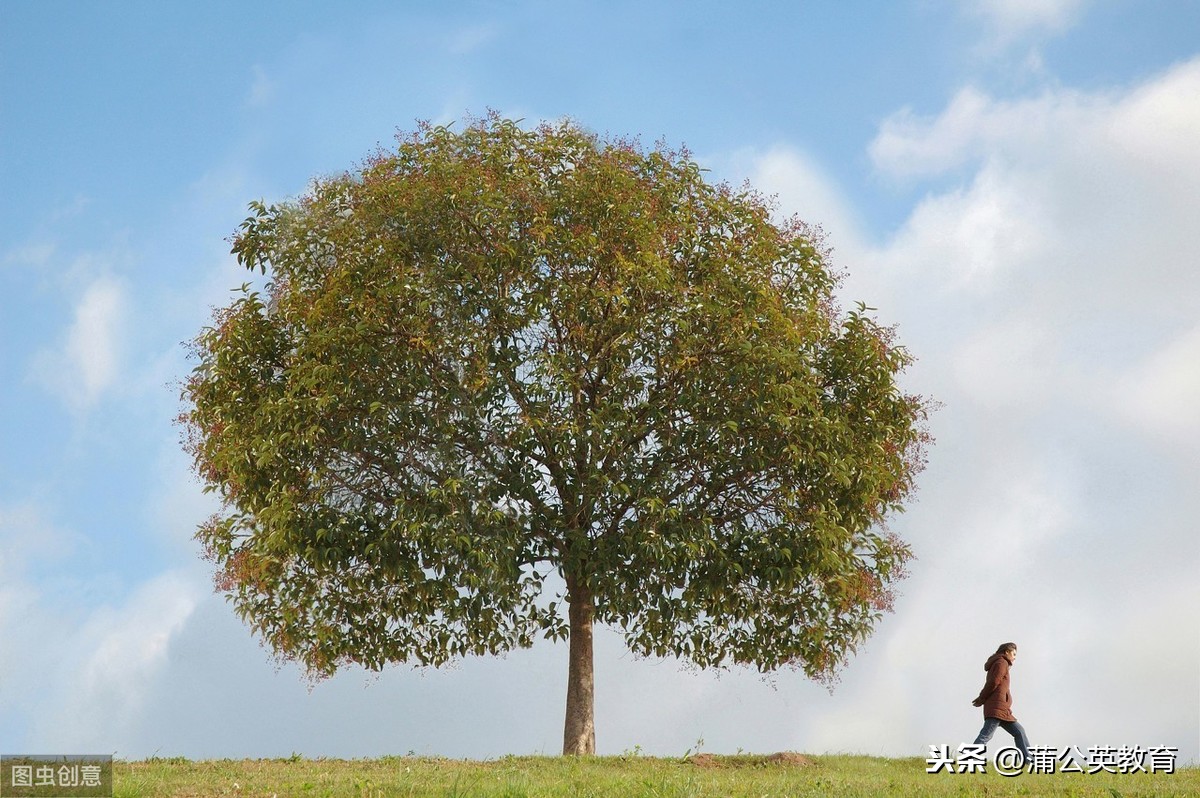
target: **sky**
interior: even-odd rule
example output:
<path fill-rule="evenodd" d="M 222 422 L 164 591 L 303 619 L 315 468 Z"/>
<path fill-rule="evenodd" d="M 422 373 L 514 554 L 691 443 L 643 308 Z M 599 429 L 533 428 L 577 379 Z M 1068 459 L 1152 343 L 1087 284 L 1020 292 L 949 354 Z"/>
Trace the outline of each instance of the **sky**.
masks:
<path fill-rule="evenodd" d="M 422 119 L 445 125 L 494 110 L 529 125 L 568 117 L 595 132 L 688 146 L 713 180 L 750 183 L 827 234 L 845 306 L 864 300 L 916 358 L 904 385 L 937 401 L 929 462 L 910 507 L 890 525 L 916 552 L 895 605 L 829 690 L 797 673 L 708 672 L 630 655 L 611 629 L 596 634 L 597 752 L 837 752 L 910 757 L 975 737 L 984 659 L 1007 640 L 1021 646 L 1013 677 L 1014 711 L 1036 746 L 1177 746 L 1181 763 L 1200 761 L 1200 230 L 1200 5 L 1188 0 L 930 0 L 855 2 L 173 3 L 0 0 L 0 749 L 7 753 L 111 753 L 123 758 L 432 755 L 481 758 L 560 751 L 568 655 L 562 642 L 433 670 L 346 671 L 314 686 L 263 648 L 214 587 L 192 533 L 214 510 L 179 443 L 180 381 L 193 368 L 184 346 L 249 276 L 227 251 L 249 202 L 299 197 L 313 178 L 347 171 Z"/>

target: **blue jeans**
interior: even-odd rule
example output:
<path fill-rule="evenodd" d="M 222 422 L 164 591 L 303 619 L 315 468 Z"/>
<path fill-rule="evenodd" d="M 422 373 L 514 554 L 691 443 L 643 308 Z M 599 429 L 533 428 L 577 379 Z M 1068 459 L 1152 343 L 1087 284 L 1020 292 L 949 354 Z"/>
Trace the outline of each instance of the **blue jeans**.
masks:
<path fill-rule="evenodd" d="M 976 744 L 986 744 L 992 737 L 997 726 L 1000 726 L 1013 736 L 1017 747 L 1027 762 L 1029 759 L 1028 740 L 1024 729 L 1017 721 L 1007 721 L 991 717 L 987 717 L 982 728 L 974 742 Z"/>

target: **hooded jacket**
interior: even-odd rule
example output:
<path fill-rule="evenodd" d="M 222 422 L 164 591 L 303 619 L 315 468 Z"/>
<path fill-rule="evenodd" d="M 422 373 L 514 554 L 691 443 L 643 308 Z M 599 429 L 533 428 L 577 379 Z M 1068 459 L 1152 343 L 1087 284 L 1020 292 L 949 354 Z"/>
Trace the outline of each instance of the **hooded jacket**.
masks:
<path fill-rule="evenodd" d="M 985 685 L 973 703 L 977 706 L 982 705 L 985 718 L 995 718 L 1006 721 L 1017 721 L 1011 712 L 1012 698 L 1009 688 L 1009 676 L 1010 664 L 1002 653 L 995 653 L 986 660 L 984 668 L 987 673 Z"/>

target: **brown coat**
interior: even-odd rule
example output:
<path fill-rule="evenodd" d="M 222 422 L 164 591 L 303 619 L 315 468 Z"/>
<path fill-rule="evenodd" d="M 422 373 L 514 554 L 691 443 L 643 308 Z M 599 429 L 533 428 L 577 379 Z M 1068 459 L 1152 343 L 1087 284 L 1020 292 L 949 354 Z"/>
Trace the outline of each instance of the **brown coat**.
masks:
<path fill-rule="evenodd" d="M 985 718 L 996 718 L 1007 721 L 1017 721 L 1011 711 L 1012 697 L 1009 687 L 1009 678 L 1010 662 L 1000 653 L 991 655 L 985 664 L 987 678 L 983 689 L 972 704 L 983 707 Z"/>

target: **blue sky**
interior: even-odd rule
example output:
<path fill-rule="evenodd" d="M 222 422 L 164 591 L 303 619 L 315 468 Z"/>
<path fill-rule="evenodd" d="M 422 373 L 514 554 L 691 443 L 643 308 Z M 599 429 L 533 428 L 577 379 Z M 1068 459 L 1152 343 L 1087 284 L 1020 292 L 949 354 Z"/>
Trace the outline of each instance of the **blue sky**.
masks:
<path fill-rule="evenodd" d="M 10 1 L 0 4 L 0 750 L 211 756 L 434 754 L 478 756 L 558 750 L 567 651 L 553 645 L 439 672 L 346 673 L 309 691 L 292 667 L 276 668 L 212 589 L 191 532 L 214 508 L 191 476 L 171 420 L 180 410 L 177 382 L 190 369 L 183 346 L 244 279 L 225 242 L 254 201 L 299 195 L 312 177 L 348 169 L 420 118 L 445 123 L 490 109 L 531 122 L 568 116 L 592 130 L 687 145 L 715 179 L 749 180 L 828 233 L 848 301 L 867 300 L 919 358 L 907 379 L 943 404 L 917 502 L 895 525 L 919 556 L 898 604 L 831 694 L 793 675 L 703 674 L 623 655 L 616 637 L 601 637 L 597 685 L 599 750 L 680 753 L 703 737 L 709 750 L 841 750 L 911 756 L 974 735 L 981 661 L 1004 639 L 1021 642 L 1016 711 L 1037 745 L 1178 745 L 1183 758 L 1200 759 L 1200 550 L 1193 521 L 1200 512 L 1200 224 L 1200 5 L 1185 1 L 998 0 L 831 3 L 463 3 L 448 11 L 433 3 L 96 4 Z"/>

